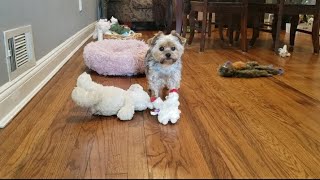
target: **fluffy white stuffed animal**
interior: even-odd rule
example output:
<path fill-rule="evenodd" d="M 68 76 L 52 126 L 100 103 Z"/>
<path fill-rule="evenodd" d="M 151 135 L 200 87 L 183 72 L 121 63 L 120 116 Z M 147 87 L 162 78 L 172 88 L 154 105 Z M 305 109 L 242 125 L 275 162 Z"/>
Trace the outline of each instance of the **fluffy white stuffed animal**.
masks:
<path fill-rule="evenodd" d="M 288 57 L 292 55 L 288 52 L 287 48 L 287 45 L 284 45 L 283 48 L 280 48 L 278 49 L 280 57 Z"/>
<path fill-rule="evenodd" d="M 131 120 L 133 117 L 135 111 L 142 111 L 148 108 L 152 109 L 153 105 L 150 101 L 150 96 L 143 89 L 139 84 L 135 84 L 131 85 L 127 91 L 117 87 L 109 86 L 104 86 L 100 84 L 93 82 L 89 74 L 85 72 L 79 76 L 77 80 L 77 85 L 72 92 L 72 98 L 79 106 L 89 108 L 94 115 L 102 115 L 107 116 L 116 115 L 121 120 Z"/>
<path fill-rule="evenodd" d="M 158 120 L 161 124 L 165 125 L 168 124 L 169 120 L 173 124 L 177 122 L 180 117 L 180 114 L 181 112 L 178 107 L 179 107 L 180 103 L 179 102 L 179 94 L 176 92 L 170 92 L 165 101 L 164 101 L 159 97 L 152 103 L 155 109 L 154 111 L 151 111 L 151 115 L 158 115 Z"/>
<path fill-rule="evenodd" d="M 310 18 L 309 18 L 308 22 L 308 26 L 312 26 L 314 21 L 314 18 L 312 17 Z"/>
<path fill-rule="evenodd" d="M 119 22 L 118 21 L 118 20 L 112 16 L 110 20 L 106 19 L 100 19 L 96 24 L 95 29 L 93 35 L 93 39 L 97 39 L 97 37 L 99 41 L 103 40 L 103 35 L 106 34 L 111 34 L 110 27 L 111 29 L 111 26 Z"/>

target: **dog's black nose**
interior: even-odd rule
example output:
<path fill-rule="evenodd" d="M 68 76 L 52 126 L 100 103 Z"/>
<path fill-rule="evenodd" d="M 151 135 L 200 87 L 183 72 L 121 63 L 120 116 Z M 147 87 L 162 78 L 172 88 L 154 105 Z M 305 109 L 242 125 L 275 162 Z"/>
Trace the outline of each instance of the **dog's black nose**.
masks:
<path fill-rule="evenodd" d="M 170 52 L 169 54 L 168 52 L 166 55 L 167 58 L 170 58 L 171 56 Z"/>

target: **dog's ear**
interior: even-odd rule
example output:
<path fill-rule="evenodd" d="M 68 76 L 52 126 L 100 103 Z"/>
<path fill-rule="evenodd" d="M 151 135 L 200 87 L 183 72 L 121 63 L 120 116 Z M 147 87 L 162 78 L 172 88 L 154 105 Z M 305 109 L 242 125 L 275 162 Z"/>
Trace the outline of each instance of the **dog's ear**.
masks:
<path fill-rule="evenodd" d="M 161 31 L 159 31 L 155 36 L 149 39 L 148 40 L 147 42 L 149 46 L 153 46 L 157 43 L 156 42 L 159 38 L 159 37 L 164 35 L 165 34 Z"/>
<path fill-rule="evenodd" d="M 172 30 L 171 33 L 171 35 L 176 36 L 174 37 L 178 37 L 177 38 L 182 45 L 184 46 L 186 42 L 186 38 L 185 38 L 181 36 L 174 30 Z"/>

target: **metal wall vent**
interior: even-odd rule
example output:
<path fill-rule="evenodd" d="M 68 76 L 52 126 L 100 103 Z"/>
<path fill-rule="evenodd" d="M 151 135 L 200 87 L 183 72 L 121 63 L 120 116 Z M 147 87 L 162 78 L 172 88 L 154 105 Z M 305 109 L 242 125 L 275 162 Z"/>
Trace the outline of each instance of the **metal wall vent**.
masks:
<path fill-rule="evenodd" d="M 25 26 L 23 27 L 10 30 L 4 32 L 4 35 L 5 49 L 9 75 L 10 80 L 12 80 L 20 75 L 32 67 L 36 64 L 34 53 L 34 48 L 32 32 L 31 26 Z"/>

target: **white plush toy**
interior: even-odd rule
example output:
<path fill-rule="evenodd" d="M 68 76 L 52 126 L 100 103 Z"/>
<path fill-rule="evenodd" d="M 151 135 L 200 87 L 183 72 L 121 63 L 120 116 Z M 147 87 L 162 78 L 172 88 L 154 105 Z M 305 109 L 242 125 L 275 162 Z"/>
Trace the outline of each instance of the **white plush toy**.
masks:
<path fill-rule="evenodd" d="M 85 72 L 79 76 L 77 80 L 77 85 L 72 92 L 72 100 L 82 107 L 90 108 L 92 114 L 97 115 L 102 115 L 107 116 L 116 115 L 121 120 L 131 120 L 133 117 L 135 111 L 142 111 L 148 108 L 152 109 L 153 105 L 150 101 L 150 96 L 143 89 L 139 84 L 135 84 L 131 85 L 127 91 L 117 87 L 109 86 L 104 86 L 100 84 L 93 82 L 89 74 Z"/>
<path fill-rule="evenodd" d="M 308 26 L 312 27 L 314 20 L 314 18 L 312 17 L 310 18 L 309 18 L 308 22 Z"/>
<path fill-rule="evenodd" d="M 159 97 L 152 103 L 155 110 L 153 111 L 151 111 L 151 115 L 158 115 L 158 120 L 161 124 L 165 125 L 168 124 L 169 120 L 173 124 L 177 122 L 180 117 L 181 110 L 180 112 L 179 108 L 179 104 L 180 106 L 179 99 L 179 94 L 176 92 L 170 92 L 165 101 L 164 101 Z"/>
<path fill-rule="evenodd" d="M 284 45 L 283 48 L 280 48 L 278 49 L 280 57 L 288 57 L 292 55 L 288 52 L 287 48 L 287 45 Z"/>
<path fill-rule="evenodd" d="M 96 24 L 95 29 L 93 35 L 93 39 L 97 39 L 97 37 L 99 41 L 103 40 L 103 35 L 106 34 L 111 34 L 110 30 L 111 26 L 119 22 L 118 21 L 118 20 L 112 16 L 110 20 L 106 19 L 100 19 Z"/>

